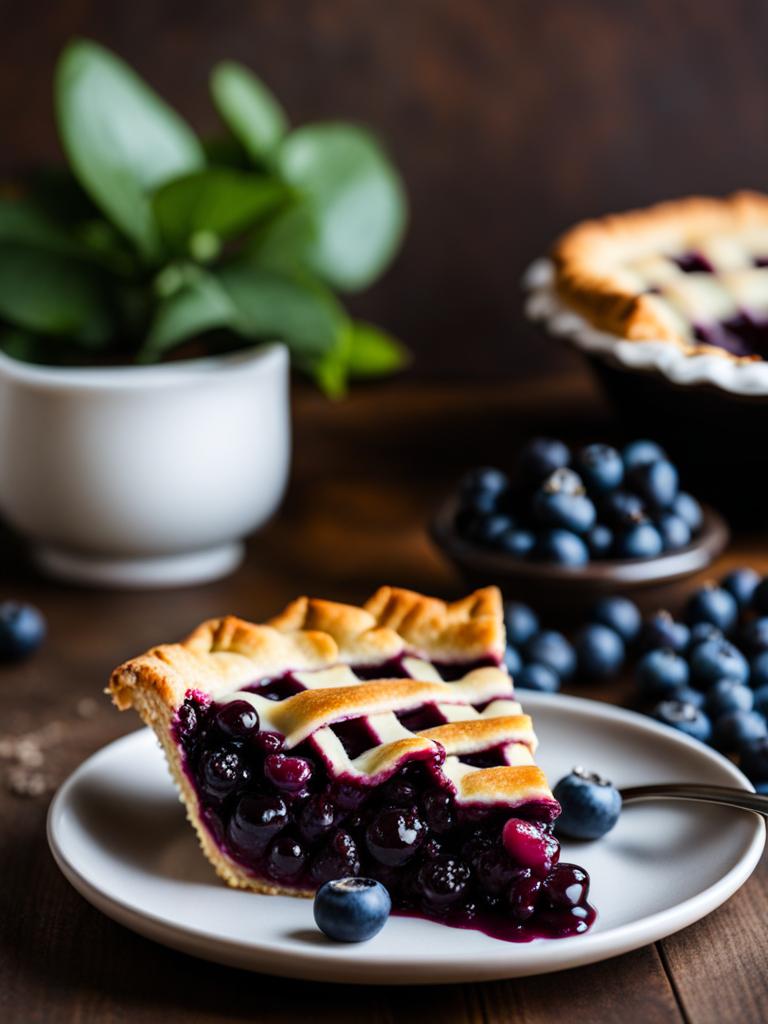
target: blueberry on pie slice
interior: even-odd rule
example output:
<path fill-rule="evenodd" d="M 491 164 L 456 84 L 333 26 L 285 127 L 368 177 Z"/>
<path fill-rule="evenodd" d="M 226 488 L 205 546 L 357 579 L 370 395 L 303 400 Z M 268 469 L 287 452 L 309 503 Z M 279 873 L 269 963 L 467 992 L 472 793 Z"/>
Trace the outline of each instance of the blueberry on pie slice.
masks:
<path fill-rule="evenodd" d="M 560 808 L 533 758 L 536 742 L 530 718 L 522 712 L 503 662 L 505 642 L 501 600 L 496 588 L 483 589 L 452 605 L 405 590 L 383 587 L 361 608 L 301 597 L 264 626 L 230 617 L 203 623 L 184 643 L 160 646 L 116 669 L 108 687 L 118 708 L 134 707 L 160 740 L 205 855 L 227 884 L 260 892 L 308 896 L 329 879 L 359 875 L 376 878 L 388 888 L 394 909 L 514 940 L 571 935 L 585 931 L 593 921 L 586 871 L 559 861 L 559 845 L 551 830 Z"/>

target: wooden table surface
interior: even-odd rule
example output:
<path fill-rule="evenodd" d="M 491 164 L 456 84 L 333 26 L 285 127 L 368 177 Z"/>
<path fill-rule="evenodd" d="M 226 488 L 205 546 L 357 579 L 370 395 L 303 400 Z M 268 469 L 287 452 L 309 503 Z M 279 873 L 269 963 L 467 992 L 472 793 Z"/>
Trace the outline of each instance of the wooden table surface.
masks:
<path fill-rule="evenodd" d="M 765 857 L 754 876 L 728 904 L 699 923 L 666 940 L 604 963 L 553 975 L 499 983 L 428 988 L 345 988 L 267 978 L 196 961 L 139 937 L 97 912 L 69 887 L 53 863 L 45 841 L 45 816 L 51 793 L 21 796 L 8 789 L 8 739 L 49 727 L 42 772 L 53 787 L 93 751 L 136 726 L 136 718 L 115 712 L 101 693 L 108 672 L 117 662 L 155 643 L 176 638 L 205 617 L 231 611 L 257 619 L 272 614 L 299 592 L 359 601 L 384 581 L 446 596 L 458 596 L 462 585 L 429 544 L 422 525 L 431 507 L 457 473 L 478 462 L 507 463 L 521 437 L 544 430 L 575 438 L 607 436 L 606 412 L 586 378 L 579 375 L 547 381 L 486 385 L 394 383 L 359 392 L 336 406 L 303 389 L 296 396 L 296 453 L 289 495 L 277 519 L 250 542 L 246 564 L 230 579 L 198 588 L 144 593 L 96 592 L 38 580 L 7 546 L 4 594 L 33 601 L 45 611 L 51 632 L 45 648 L 27 663 L 1 672 L 0 765 L 6 783 L 0 792 L 0 1016 L 3 1023 L 239 1021 L 290 1022 L 475 1022 L 584 1020 L 601 1022 L 764 1022 L 768 1017 L 768 864 Z M 768 542 L 744 537 L 737 539 L 722 566 L 746 561 L 768 570 Z M 627 695 L 626 683 L 579 691 L 617 701 Z"/>

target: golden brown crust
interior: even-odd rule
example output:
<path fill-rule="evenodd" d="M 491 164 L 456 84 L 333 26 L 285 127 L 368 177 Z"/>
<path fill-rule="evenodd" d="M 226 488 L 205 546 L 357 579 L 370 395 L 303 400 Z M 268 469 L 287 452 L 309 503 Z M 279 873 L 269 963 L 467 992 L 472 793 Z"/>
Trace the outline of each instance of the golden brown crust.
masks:
<path fill-rule="evenodd" d="M 746 363 L 760 357 L 737 357 L 718 347 L 697 342 L 680 330 L 679 325 L 656 295 L 639 293 L 628 264 L 648 257 L 679 254 L 692 250 L 710 238 L 740 236 L 756 229 L 768 230 L 768 196 L 753 192 L 742 191 L 725 198 L 693 197 L 661 203 L 651 207 L 583 222 L 566 232 L 555 245 L 551 253 L 555 268 L 556 289 L 565 302 L 598 329 L 632 340 L 663 340 L 675 345 L 688 354 L 715 354 L 727 359 Z"/>

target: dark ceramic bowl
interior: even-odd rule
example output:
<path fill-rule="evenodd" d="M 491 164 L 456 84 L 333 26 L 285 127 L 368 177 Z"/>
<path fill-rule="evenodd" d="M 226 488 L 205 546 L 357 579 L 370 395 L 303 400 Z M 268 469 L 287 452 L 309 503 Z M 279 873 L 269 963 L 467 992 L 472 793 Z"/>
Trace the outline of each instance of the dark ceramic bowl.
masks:
<path fill-rule="evenodd" d="M 458 500 L 453 496 L 441 506 L 431 523 L 431 535 L 436 544 L 461 572 L 467 583 L 473 586 L 498 584 L 506 598 L 520 600 L 530 604 L 539 611 L 555 613 L 569 618 L 582 619 L 588 607 L 601 596 L 619 592 L 631 598 L 646 612 L 675 604 L 670 598 L 675 584 L 706 569 L 723 550 L 729 541 L 729 531 L 725 520 L 711 508 L 705 505 L 703 527 L 694 542 L 678 551 L 647 559 L 594 561 L 581 568 L 571 568 L 552 563 L 521 560 L 504 553 L 478 547 L 459 537 L 454 526 Z"/>

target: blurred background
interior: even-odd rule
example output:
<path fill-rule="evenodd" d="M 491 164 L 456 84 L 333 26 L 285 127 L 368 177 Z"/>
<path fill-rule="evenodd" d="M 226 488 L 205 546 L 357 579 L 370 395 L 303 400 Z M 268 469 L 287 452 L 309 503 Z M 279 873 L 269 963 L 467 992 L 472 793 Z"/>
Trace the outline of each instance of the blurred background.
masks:
<path fill-rule="evenodd" d="M 394 267 L 376 287 L 349 304 L 358 314 L 384 325 L 408 343 L 416 355 L 415 372 L 426 376 L 513 376 L 576 367 L 578 360 L 524 322 L 518 283 L 525 266 L 564 228 L 582 217 L 693 192 L 723 193 L 739 187 L 764 187 L 768 162 L 768 62 L 765 58 L 768 6 L 751 0 L 723 2 L 575 0 L 544 3 L 539 0 L 388 0 L 217 0 L 134 0 L 129 4 L 60 0 L 43 5 L 3 3 L 3 60 L 0 66 L 1 173 L 8 174 L 56 154 L 51 95 L 52 68 L 66 40 L 84 34 L 112 47 L 203 133 L 215 132 L 218 123 L 207 93 L 207 71 L 216 60 L 229 56 L 249 64 L 281 98 L 294 121 L 347 117 L 371 124 L 387 143 L 408 184 L 413 217 L 404 249 Z"/>

